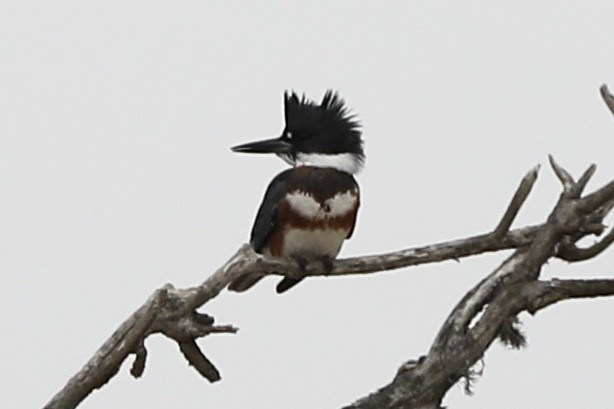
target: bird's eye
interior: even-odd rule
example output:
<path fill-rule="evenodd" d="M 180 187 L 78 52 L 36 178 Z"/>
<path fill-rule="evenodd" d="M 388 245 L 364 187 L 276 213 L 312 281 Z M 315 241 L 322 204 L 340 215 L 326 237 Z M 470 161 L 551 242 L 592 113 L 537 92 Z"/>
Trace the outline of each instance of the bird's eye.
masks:
<path fill-rule="evenodd" d="M 292 139 L 293 136 L 292 133 L 293 132 L 287 131 L 285 135 L 286 138 L 288 139 Z"/>

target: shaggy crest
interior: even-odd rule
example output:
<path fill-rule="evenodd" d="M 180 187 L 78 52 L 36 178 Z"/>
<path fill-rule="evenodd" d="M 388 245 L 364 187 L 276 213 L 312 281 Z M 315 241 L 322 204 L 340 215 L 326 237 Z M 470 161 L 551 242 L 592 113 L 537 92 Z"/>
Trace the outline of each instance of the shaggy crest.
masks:
<path fill-rule="evenodd" d="M 284 96 L 284 106 L 286 127 L 283 134 L 295 140 L 304 140 L 306 144 L 301 144 L 309 151 L 309 139 L 315 135 L 322 139 L 330 141 L 328 153 L 347 152 L 354 154 L 361 163 L 364 159 L 364 153 L 362 145 L 360 124 L 354 115 L 350 113 L 343 99 L 334 91 L 328 90 L 324 95 L 320 104 L 307 99 L 304 94 L 301 98 L 295 92 L 286 92 Z M 320 149 L 323 143 L 320 142 Z"/>

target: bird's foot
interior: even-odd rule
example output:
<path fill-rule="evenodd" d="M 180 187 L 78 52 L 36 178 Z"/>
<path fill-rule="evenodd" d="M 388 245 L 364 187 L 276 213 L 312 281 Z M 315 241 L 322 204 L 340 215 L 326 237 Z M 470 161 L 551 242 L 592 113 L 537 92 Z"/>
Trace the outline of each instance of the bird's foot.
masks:
<path fill-rule="evenodd" d="M 307 270 L 307 267 L 309 263 L 309 260 L 301 256 L 295 256 L 292 256 L 292 258 L 299 266 L 303 274 L 305 274 Z"/>
<path fill-rule="evenodd" d="M 320 258 L 320 263 L 321 261 L 324 271 L 324 275 L 329 275 L 332 271 L 334 267 L 334 258 L 329 256 L 324 256 Z"/>

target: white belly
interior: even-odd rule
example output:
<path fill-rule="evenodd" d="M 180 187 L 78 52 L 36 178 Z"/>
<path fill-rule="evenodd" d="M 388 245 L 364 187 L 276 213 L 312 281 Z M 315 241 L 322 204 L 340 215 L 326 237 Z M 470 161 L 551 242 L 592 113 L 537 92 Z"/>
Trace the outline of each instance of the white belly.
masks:
<path fill-rule="evenodd" d="M 283 247 L 283 256 L 300 256 L 304 258 L 319 258 L 325 256 L 335 258 L 339 252 L 342 244 L 348 233 L 348 229 L 322 229 L 312 230 L 292 229 L 286 232 Z"/>
<path fill-rule="evenodd" d="M 353 211 L 356 206 L 357 200 L 357 190 L 339 193 L 331 198 L 327 199 L 324 203 L 320 203 L 311 196 L 302 192 L 297 192 L 288 194 L 285 200 L 289 203 L 292 209 L 305 218 L 319 220 L 330 218 L 345 216 L 349 212 Z"/>

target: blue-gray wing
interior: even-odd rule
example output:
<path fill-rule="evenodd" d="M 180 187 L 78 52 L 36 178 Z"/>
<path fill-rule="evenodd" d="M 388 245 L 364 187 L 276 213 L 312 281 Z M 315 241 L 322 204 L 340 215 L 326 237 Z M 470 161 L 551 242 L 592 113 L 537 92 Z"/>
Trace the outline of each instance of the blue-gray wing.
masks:
<path fill-rule="evenodd" d="M 286 171 L 279 174 L 272 180 L 267 189 L 263 200 L 257 213 L 255 221 L 251 232 L 250 243 L 256 252 L 261 253 L 267 242 L 270 237 L 278 227 L 279 223 L 278 216 L 278 205 L 283 198 L 286 191 Z M 229 286 L 229 290 L 240 292 L 245 291 L 250 288 L 263 277 L 259 275 L 247 274 L 236 278 Z"/>
<path fill-rule="evenodd" d="M 271 235 L 278 226 L 279 222 L 278 215 L 278 206 L 285 194 L 287 190 L 286 176 L 287 172 L 282 172 L 272 180 L 267 189 L 263 200 L 257 213 L 256 218 L 251 233 L 250 242 L 255 251 L 261 253 Z"/>

